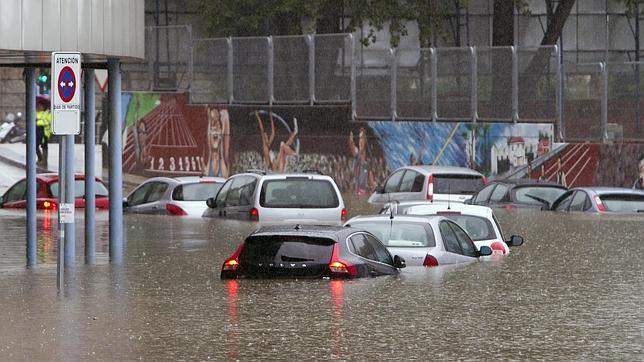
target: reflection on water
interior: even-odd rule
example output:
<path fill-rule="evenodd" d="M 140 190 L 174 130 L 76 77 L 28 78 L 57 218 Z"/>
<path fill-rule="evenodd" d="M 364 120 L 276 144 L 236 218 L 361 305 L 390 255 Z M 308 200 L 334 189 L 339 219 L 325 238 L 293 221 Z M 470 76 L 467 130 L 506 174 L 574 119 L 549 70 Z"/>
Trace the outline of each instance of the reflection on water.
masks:
<path fill-rule="evenodd" d="M 522 234 L 527 242 L 507 256 L 469 264 L 432 268 L 405 268 L 400 276 L 347 281 L 325 280 L 219 280 L 219 267 L 256 225 L 247 223 L 157 216 L 126 216 L 125 260 L 121 266 L 108 264 L 107 215 L 97 215 L 98 265 L 83 265 L 82 220 L 77 223 L 77 266 L 66 274 L 67 287 L 62 295 L 56 295 L 56 220 L 39 215 L 39 268 L 25 271 L 24 214 L 0 212 L 0 256 L 0 360 L 72 360 L 99 359 L 119 360 L 298 359 L 464 359 L 640 359 L 644 351 L 642 331 L 644 327 L 644 278 L 641 259 L 644 249 L 642 216 L 566 215 L 518 209 L 498 214 L 507 235 Z M 352 208 L 352 215 L 368 212 L 368 205 Z"/>

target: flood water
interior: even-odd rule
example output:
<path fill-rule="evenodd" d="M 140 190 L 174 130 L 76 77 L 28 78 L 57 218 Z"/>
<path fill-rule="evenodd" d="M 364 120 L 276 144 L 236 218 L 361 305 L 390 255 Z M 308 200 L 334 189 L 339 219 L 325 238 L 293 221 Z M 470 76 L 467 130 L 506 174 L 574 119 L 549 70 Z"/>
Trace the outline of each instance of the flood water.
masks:
<path fill-rule="evenodd" d="M 464 265 L 429 268 L 407 268 L 397 277 L 382 277 L 350 281 L 308 280 L 255 280 L 221 281 L 218 274 L 222 263 L 256 225 L 246 223 L 158 216 L 126 216 L 125 254 L 121 265 L 109 264 L 107 213 L 97 215 L 97 265 L 83 265 L 83 237 L 82 212 L 77 220 L 77 264 L 66 272 L 67 286 L 59 296 L 56 287 L 56 217 L 39 214 L 39 266 L 32 270 L 25 269 L 25 213 L 0 209 L 0 360 L 198 360 L 331 359 L 335 360 L 418 359 L 582 359 L 641 360 L 644 352 L 644 274 L 641 260 L 644 255 L 644 216 L 566 215 L 528 210 L 499 212 L 498 216 L 507 235 L 522 234 L 527 242 L 506 257 Z M 349 209 L 355 216 L 359 208 Z"/>

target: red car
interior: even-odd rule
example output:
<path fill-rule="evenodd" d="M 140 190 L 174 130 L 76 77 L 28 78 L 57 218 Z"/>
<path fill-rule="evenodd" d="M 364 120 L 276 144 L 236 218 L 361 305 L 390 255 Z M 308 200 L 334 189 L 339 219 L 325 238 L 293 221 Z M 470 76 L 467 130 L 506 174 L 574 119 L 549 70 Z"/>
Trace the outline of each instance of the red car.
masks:
<path fill-rule="evenodd" d="M 37 209 L 54 210 L 58 209 L 59 185 L 59 176 L 55 173 L 44 173 L 36 175 L 37 186 L 36 187 L 36 199 Z M 26 200 L 27 184 L 26 179 L 22 179 L 10 187 L 0 199 L 0 208 L 26 208 Z M 96 204 L 96 209 L 109 209 L 108 190 L 101 179 L 96 178 L 95 188 Z M 75 174 L 75 208 L 85 208 L 85 176 L 82 174 Z"/>

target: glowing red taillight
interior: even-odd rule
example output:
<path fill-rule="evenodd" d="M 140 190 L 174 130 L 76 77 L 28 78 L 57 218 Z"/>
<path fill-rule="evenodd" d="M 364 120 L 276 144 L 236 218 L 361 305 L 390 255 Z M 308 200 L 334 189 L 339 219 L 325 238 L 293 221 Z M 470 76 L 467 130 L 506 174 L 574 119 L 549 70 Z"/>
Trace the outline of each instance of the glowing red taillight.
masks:
<path fill-rule="evenodd" d="M 346 209 L 342 209 L 341 214 L 341 220 L 344 221 L 347 219 L 347 214 L 348 214 Z"/>
<path fill-rule="evenodd" d="M 429 175 L 428 182 L 426 199 L 430 201 L 433 201 L 433 195 L 434 191 L 433 182 L 433 175 Z"/>
<path fill-rule="evenodd" d="M 55 210 L 57 205 L 55 202 L 47 201 L 45 201 L 41 203 L 43 209 L 48 210 Z"/>
<path fill-rule="evenodd" d="M 594 199 L 596 204 L 597 204 L 597 208 L 599 212 L 606 212 L 606 208 L 601 199 L 598 195 L 594 195 Z"/>
<path fill-rule="evenodd" d="M 438 266 L 439 264 L 437 259 L 433 256 L 429 254 L 427 254 L 424 260 L 423 265 L 423 266 L 430 267 Z"/>
<path fill-rule="evenodd" d="M 239 257 L 243 249 L 244 245 L 243 242 L 236 250 L 230 258 L 226 259 L 222 266 L 222 272 L 225 271 L 236 271 L 239 265 L 240 265 L 239 261 Z"/>
<path fill-rule="evenodd" d="M 253 221 L 258 221 L 259 219 L 259 213 L 257 209 L 256 208 L 252 208 L 249 212 L 249 219 Z"/>
<path fill-rule="evenodd" d="M 333 245 L 332 257 L 328 265 L 330 271 L 332 275 L 339 276 L 343 276 L 352 277 L 357 276 L 357 270 L 355 266 L 339 258 L 339 247 L 337 243 Z"/>
<path fill-rule="evenodd" d="M 187 214 L 185 210 L 184 210 L 180 207 L 174 204 L 167 203 L 165 207 L 167 212 L 171 215 L 182 216 L 188 215 Z"/>
<path fill-rule="evenodd" d="M 494 241 L 490 246 L 493 252 L 493 254 L 499 254 L 504 255 L 506 252 L 506 250 L 504 246 L 501 242 L 497 241 Z"/>

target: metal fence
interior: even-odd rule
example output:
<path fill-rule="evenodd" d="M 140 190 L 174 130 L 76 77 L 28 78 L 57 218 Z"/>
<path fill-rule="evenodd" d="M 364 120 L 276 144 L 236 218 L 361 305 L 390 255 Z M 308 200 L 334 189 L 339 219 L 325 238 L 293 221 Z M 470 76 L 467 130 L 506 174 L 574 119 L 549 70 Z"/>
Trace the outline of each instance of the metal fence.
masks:
<path fill-rule="evenodd" d="M 640 141 L 644 139 L 641 128 L 643 63 L 614 63 L 562 64 L 558 46 L 528 47 L 483 47 L 392 49 L 375 49 L 362 46 L 352 34 L 339 34 L 205 39 L 193 39 L 189 27 L 151 27 L 146 29 L 146 61 L 138 64 L 124 64 L 124 87 L 129 90 L 188 91 L 191 103 L 260 104 L 350 104 L 353 120 L 413 120 L 436 121 L 548 123 L 556 124 L 558 139 L 566 141 Z"/>

